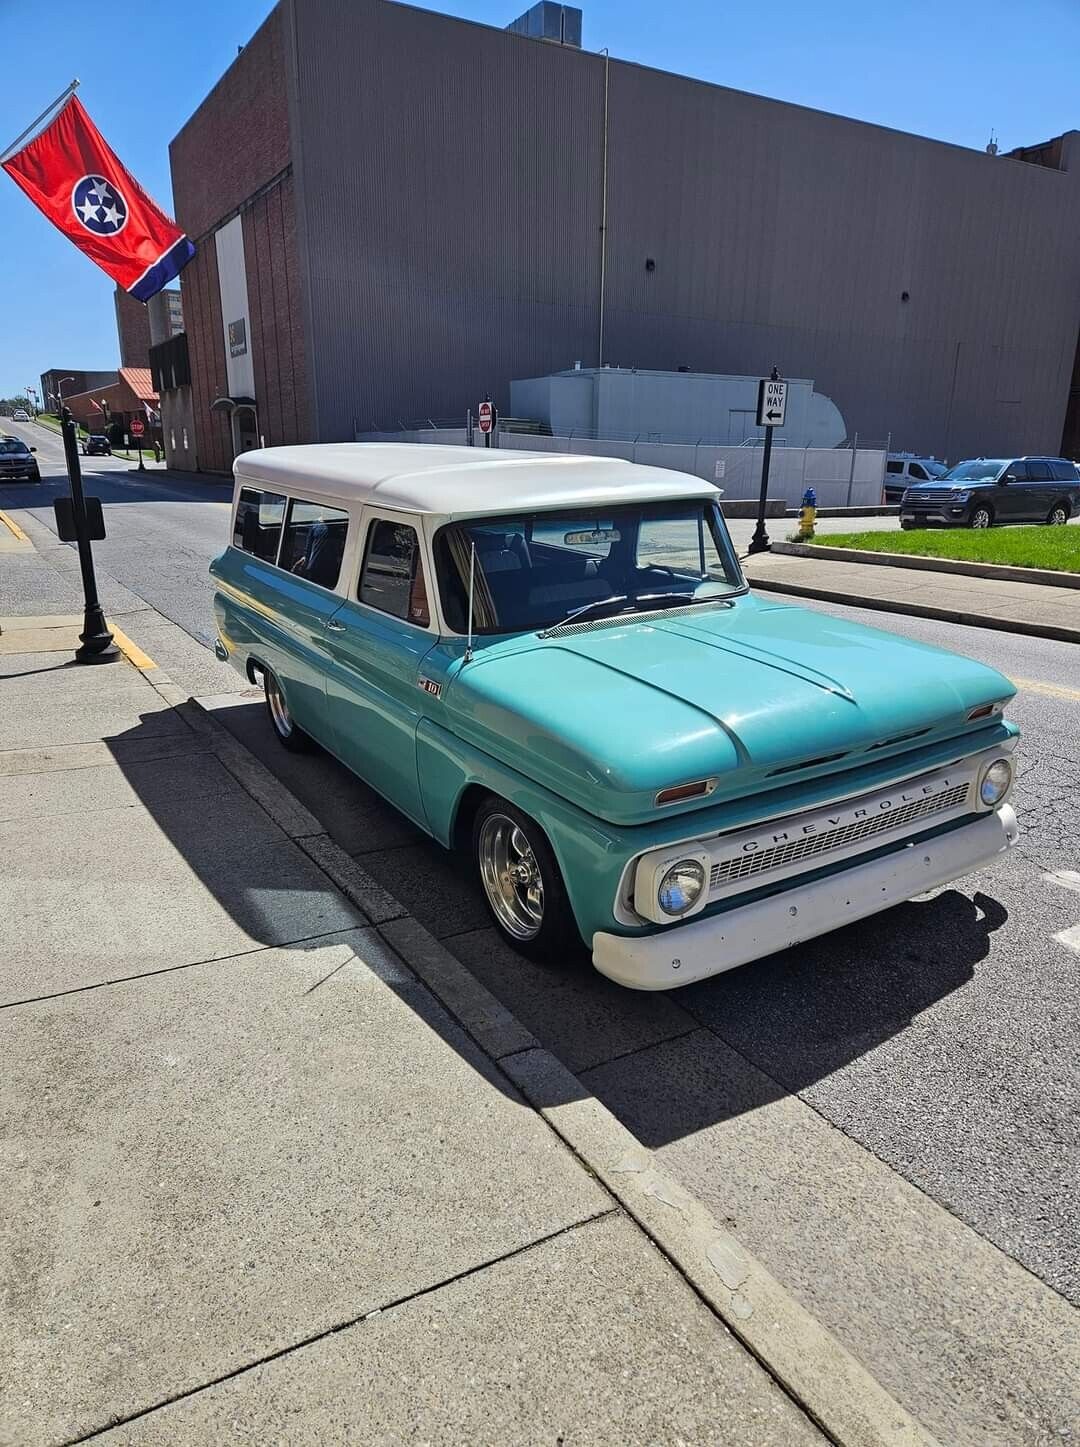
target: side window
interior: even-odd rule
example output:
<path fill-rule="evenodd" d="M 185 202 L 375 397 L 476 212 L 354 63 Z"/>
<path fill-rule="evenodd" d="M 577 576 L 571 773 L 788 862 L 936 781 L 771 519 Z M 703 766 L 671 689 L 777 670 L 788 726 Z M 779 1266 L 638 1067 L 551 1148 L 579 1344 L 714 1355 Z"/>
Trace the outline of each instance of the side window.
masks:
<path fill-rule="evenodd" d="M 1049 464 L 1041 461 L 1032 461 L 1027 464 L 1028 472 L 1028 480 L 1033 481 L 1045 481 L 1051 479 L 1051 473 Z"/>
<path fill-rule="evenodd" d="M 1062 460 L 1057 460 L 1049 463 L 1054 480 L 1076 482 L 1077 478 L 1076 467 L 1072 463 Z"/>
<path fill-rule="evenodd" d="M 1011 474 L 1017 482 L 1026 482 L 1029 478 L 1028 463 L 1021 460 L 1010 463 L 1005 470 L 1006 474 Z"/>
<path fill-rule="evenodd" d="M 430 615 L 421 552 L 416 531 L 411 526 L 377 518 L 370 524 L 358 589 L 358 600 L 379 610 L 420 626 L 428 626 Z"/>
<path fill-rule="evenodd" d="M 928 476 L 924 468 L 919 463 L 911 463 L 909 470 L 909 475 L 912 479 L 919 480 L 928 480 Z"/>
<path fill-rule="evenodd" d="M 342 510 L 294 498 L 289 505 L 279 566 L 327 589 L 332 589 L 337 585 L 348 527 L 348 513 Z"/>
<path fill-rule="evenodd" d="M 902 462 L 894 460 L 887 461 L 886 468 L 887 473 L 895 475 L 902 474 L 903 470 L 903 466 Z"/>
<path fill-rule="evenodd" d="M 256 489 L 242 488 L 236 509 L 232 545 L 272 564 L 276 561 L 285 507 L 285 497 Z"/>

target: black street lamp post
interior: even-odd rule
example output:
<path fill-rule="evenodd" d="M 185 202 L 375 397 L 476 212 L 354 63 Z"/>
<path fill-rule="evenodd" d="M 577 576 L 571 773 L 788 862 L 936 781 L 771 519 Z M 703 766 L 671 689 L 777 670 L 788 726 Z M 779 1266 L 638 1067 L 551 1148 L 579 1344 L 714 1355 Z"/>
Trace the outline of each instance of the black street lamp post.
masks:
<path fill-rule="evenodd" d="M 72 508 L 84 595 L 84 627 L 80 637 L 81 646 L 75 652 L 75 662 L 89 664 L 113 662 L 119 659 L 120 653 L 108 628 L 98 596 L 82 482 L 75 423 L 68 408 L 61 404 L 61 426 L 65 456 L 70 485 Z"/>

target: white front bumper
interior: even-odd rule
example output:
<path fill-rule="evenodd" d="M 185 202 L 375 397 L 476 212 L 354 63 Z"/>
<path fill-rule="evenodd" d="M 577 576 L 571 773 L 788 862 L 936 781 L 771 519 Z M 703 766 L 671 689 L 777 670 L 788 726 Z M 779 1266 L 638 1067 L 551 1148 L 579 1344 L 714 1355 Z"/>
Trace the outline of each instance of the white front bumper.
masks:
<path fill-rule="evenodd" d="M 888 855 L 802 886 L 797 883 L 769 898 L 642 936 L 632 937 L 599 932 L 593 936 L 593 964 L 599 972 L 628 987 L 645 990 L 667 989 L 692 983 L 771 954 L 873 914 L 953 880 L 993 860 L 1015 843 L 1020 833 L 1014 811 L 1006 804 L 966 825 L 928 841 L 912 843 Z"/>

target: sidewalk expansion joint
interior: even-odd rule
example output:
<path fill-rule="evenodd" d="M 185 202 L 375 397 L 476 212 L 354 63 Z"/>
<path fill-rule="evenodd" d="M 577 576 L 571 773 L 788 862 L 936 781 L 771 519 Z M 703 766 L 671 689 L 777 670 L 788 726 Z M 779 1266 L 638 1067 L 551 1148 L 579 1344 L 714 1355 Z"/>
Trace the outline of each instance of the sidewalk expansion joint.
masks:
<path fill-rule="evenodd" d="M 37 996 L 4 1002 L 0 1002 L 0 1012 L 21 1007 L 145 980 L 151 980 L 164 975 L 211 965 L 223 965 L 248 956 L 270 950 L 289 950 L 304 947 L 324 939 L 335 938 L 354 930 L 372 928 L 368 923 L 360 922 L 350 927 L 333 929 L 297 939 L 255 944 L 251 949 L 235 950 L 224 956 L 215 956 L 166 966 L 130 975 L 95 982 Z"/>
<path fill-rule="evenodd" d="M 616 1204 L 546 1233 L 517 1247 L 464 1269 L 428 1286 L 419 1288 L 252 1360 L 190 1388 L 170 1395 L 144 1408 L 115 1418 L 100 1426 L 65 1440 L 64 1447 L 74 1447 L 212 1389 L 291 1354 L 377 1319 L 384 1314 L 435 1294 L 448 1287 L 542 1247 L 563 1236 L 592 1226 L 622 1213 Z"/>

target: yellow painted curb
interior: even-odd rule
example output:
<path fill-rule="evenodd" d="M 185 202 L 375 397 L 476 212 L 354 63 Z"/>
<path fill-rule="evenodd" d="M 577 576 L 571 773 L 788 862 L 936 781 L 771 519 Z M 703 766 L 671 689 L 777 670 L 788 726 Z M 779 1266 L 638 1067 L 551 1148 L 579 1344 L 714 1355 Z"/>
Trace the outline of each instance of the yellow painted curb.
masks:
<path fill-rule="evenodd" d="M 30 542 L 28 535 L 4 512 L 0 510 L 0 523 L 4 524 L 19 541 Z"/>
<path fill-rule="evenodd" d="M 1059 698 L 1074 701 L 1080 701 L 1080 689 L 1072 688 L 1040 681 L 1019 678 L 1011 680 L 1019 690 L 1037 693 L 1045 696 Z"/>
<path fill-rule="evenodd" d="M 108 626 L 120 651 L 133 665 L 141 670 L 154 670 L 159 666 L 119 629 L 113 624 L 109 622 Z"/>

